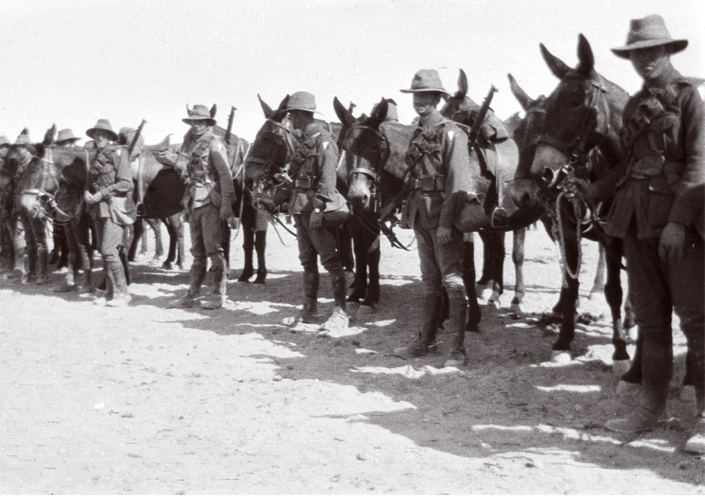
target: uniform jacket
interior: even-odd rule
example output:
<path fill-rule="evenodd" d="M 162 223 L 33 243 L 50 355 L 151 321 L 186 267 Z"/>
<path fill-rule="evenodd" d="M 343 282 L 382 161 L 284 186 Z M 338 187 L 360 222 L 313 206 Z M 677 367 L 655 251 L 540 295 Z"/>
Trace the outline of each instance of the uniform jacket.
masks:
<path fill-rule="evenodd" d="M 98 150 L 89 170 L 89 191 L 94 194 L 100 191 L 104 192 L 103 200 L 89 207 L 91 215 L 98 218 L 110 218 L 115 222 L 121 224 L 131 224 L 135 217 L 135 208 L 132 196 L 133 185 L 131 169 L 126 147 L 118 146 L 106 146 L 105 148 Z"/>
<path fill-rule="evenodd" d="M 409 173 L 407 185 L 407 195 L 402 212 L 402 227 L 413 228 L 417 216 L 423 229 L 431 229 L 437 227 L 442 222 L 444 227 L 452 227 L 454 204 L 449 201 L 454 193 L 464 192 L 473 194 L 474 186 L 470 173 L 470 164 L 468 152 L 467 136 L 464 131 L 452 122 L 446 119 L 435 109 L 432 114 L 419 123 L 412 135 L 406 157 Z"/>
<path fill-rule="evenodd" d="M 705 194 L 705 107 L 697 86 L 700 81 L 682 77 L 676 70 L 670 70 L 661 85 L 653 88 L 644 87 L 628 101 L 623 113 L 622 145 L 626 153 L 621 163 L 596 185 L 598 198 L 609 198 L 614 192 L 614 199 L 608 220 L 607 232 L 613 236 L 624 237 L 630 224 L 635 220 L 638 239 L 659 237 L 664 226 L 671 221 L 695 228 L 702 238 L 705 234 L 704 202 Z"/>
<path fill-rule="evenodd" d="M 180 161 L 186 161 L 186 168 L 188 175 L 187 186 L 182 203 L 186 211 L 212 203 L 215 207 L 220 207 L 224 203 L 232 205 L 234 194 L 233 180 L 227 156 L 227 151 L 224 141 L 209 130 L 196 138 L 187 134 L 179 154 Z"/>
<path fill-rule="evenodd" d="M 319 208 L 322 212 L 329 212 L 339 210 L 346 205 L 346 201 L 336 189 L 336 172 L 338 157 L 338 150 L 335 141 L 329 132 L 316 123 L 311 123 L 304 131 L 302 140 L 298 146 L 292 165 L 292 173 L 295 184 L 289 203 L 291 214 L 302 214 L 311 213 L 315 208 Z"/>

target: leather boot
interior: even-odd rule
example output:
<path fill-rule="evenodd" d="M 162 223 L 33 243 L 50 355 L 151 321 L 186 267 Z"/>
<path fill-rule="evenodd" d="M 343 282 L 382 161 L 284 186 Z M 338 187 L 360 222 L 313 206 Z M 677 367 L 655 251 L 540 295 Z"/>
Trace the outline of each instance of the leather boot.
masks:
<path fill-rule="evenodd" d="M 111 307 L 127 307 L 131 301 L 131 296 L 129 291 L 123 266 L 122 261 L 111 261 L 108 267 L 112 279 L 112 283 L 114 290 L 114 299 L 106 301 L 106 306 Z"/>
<path fill-rule="evenodd" d="M 190 271 L 191 282 L 186 295 L 179 299 L 175 299 L 169 302 L 167 308 L 189 308 L 194 307 L 199 296 L 202 285 L 207 273 L 206 262 L 194 261 Z"/>
<path fill-rule="evenodd" d="M 701 416 L 697 421 L 691 433 L 691 435 L 685 444 L 684 451 L 695 454 L 705 455 L 705 416 Z"/>
<path fill-rule="evenodd" d="M 219 254 L 212 256 L 213 264 L 212 268 L 214 275 L 214 286 L 213 291 L 209 299 L 201 303 L 201 307 L 204 309 L 220 309 L 225 301 L 227 300 L 227 278 L 226 263 L 224 257 Z"/>
<path fill-rule="evenodd" d="M 300 322 L 305 323 L 311 323 L 315 322 L 315 318 L 318 314 L 317 302 L 317 298 L 319 286 L 319 272 L 304 272 L 303 277 L 303 286 L 304 302 L 300 318 Z"/>
<path fill-rule="evenodd" d="M 451 351 L 448 359 L 445 363 L 445 367 L 454 367 L 463 366 L 467 363 L 464 343 L 467 312 L 468 306 L 464 291 L 461 286 L 458 290 L 449 291 L 449 316 L 448 320 L 449 326 L 449 331 L 453 336 Z"/>
<path fill-rule="evenodd" d="M 424 297 L 423 312 L 423 317 L 421 329 L 416 339 L 408 346 L 394 349 L 394 355 L 405 359 L 424 356 L 437 353 L 436 338 L 436 332 L 439 324 L 443 295 L 428 294 Z"/>
<path fill-rule="evenodd" d="M 321 327 L 322 330 L 339 330 L 348 328 L 349 324 L 349 318 L 345 311 L 346 309 L 346 284 L 344 274 L 342 270 L 339 274 L 331 275 L 331 281 L 333 292 L 335 306 L 333 312 L 327 321 Z"/>

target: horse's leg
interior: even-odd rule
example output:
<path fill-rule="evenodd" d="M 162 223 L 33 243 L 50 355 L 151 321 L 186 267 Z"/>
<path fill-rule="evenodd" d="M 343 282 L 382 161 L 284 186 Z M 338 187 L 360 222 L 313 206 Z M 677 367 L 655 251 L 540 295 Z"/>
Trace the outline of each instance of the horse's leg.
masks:
<path fill-rule="evenodd" d="M 134 236 L 131 244 L 129 248 L 128 257 L 129 262 L 135 262 L 137 247 L 140 241 L 144 236 L 144 231 L 143 218 L 138 216 L 133 225 L 133 232 Z"/>
<path fill-rule="evenodd" d="M 564 359 L 563 353 L 570 353 L 571 348 L 571 344 L 574 338 L 574 333 L 576 304 L 579 288 L 579 281 L 571 277 L 566 273 L 564 277 L 564 282 L 561 292 L 562 310 L 561 325 L 558 338 L 552 347 L 552 360 L 563 361 Z M 565 264 L 571 272 L 575 272 L 579 262 L 578 240 L 575 228 L 563 227 L 565 238 L 564 237 Z"/>
<path fill-rule="evenodd" d="M 607 278 L 604 290 L 606 300 L 610 308 L 612 316 L 612 320 L 613 336 L 612 340 L 614 348 L 613 358 L 613 370 L 620 375 L 626 372 L 629 367 L 629 355 L 626 348 L 627 342 L 627 336 L 622 324 L 621 313 L 623 294 L 620 277 L 621 269 L 620 269 L 622 250 L 621 245 L 621 240 L 614 238 L 610 238 L 610 252 L 603 251 L 606 255 L 605 261 L 607 274 Z"/>
<path fill-rule="evenodd" d="M 370 239 L 370 243 L 367 249 L 366 256 L 366 262 L 368 270 L 368 281 L 366 293 L 361 305 L 372 307 L 379 302 L 380 296 L 380 286 L 379 281 L 380 277 L 379 272 L 379 263 L 381 258 L 380 235 L 377 235 L 374 239 Z"/>
<path fill-rule="evenodd" d="M 231 229 L 227 221 L 222 220 L 221 224 L 222 244 L 225 263 L 224 275 L 226 280 L 230 269 L 230 247 Z"/>
<path fill-rule="evenodd" d="M 503 292 L 503 280 L 504 262 L 506 255 L 506 249 L 505 245 L 506 235 L 506 231 L 494 230 L 488 230 L 492 242 L 491 247 L 492 251 L 489 256 L 491 263 L 491 294 L 488 300 L 488 305 L 499 306 L 499 298 Z"/>
<path fill-rule="evenodd" d="M 12 272 L 8 277 L 16 279 L 23 279 L 26 275 L 27 271 L 26 267 L 28 262 L 28 253 L 26 233 L 22 219 L 21 213 L 17 212 L 11 216 L 11 235 L 14 252 L 14 267 Z"/>
<path fill-rule="evenodd" d="M 491 256 L 493 252 L 489 230 L 482 230 L 477 233 L 480 237 L 483 245 L 483 263 L 481 276 L 474 286 L 476 290 L 477 295 L 481 295 L 485 289 L 492 286 L 490 282 L 493 275 L 492 267 L 493 263 Z"/>
<path fill-rule="evenodd" d="M 159 266 L 160 260 L 164 254 L 164 248 L 162 240 L 161 225 L 160 219 L 147 219 L 148 224 L 149 224 L 153 231 L 155 236 L 155 253 L 149 265 Z M 146 233 L 142 236 L 145 241 L 147 240 Z"/>
<path fill-rule="evenodd" d="M 267 230 L 261 230 L 259 231 L 255 231 L 254 236 L 254 244 L 257 256 L 258 265 L 256 278 L 253 284 L 265 284 L 265 280 L 267 275 L 266 260 L 265 253 L 266 255 L 266 238 Z"/>
<path fill-rule="evenodd" d="M 468 319 L 465 327 L 466 331 L 479 332 L 479 324 L 481 320 L 481 311 L 478 303 L 476 290 L 474 285 L 476 274 L 474 259 L 474 240 L 473 233 L 464 233 L 463 250 L 463 280 L 468 300 Z"/>
<path fill-rule="evenodd" d="M 523 298 L 525 294 L 525 287 L 523 271 L 524 260 L 525 256 L 524 252 L 525 246 L 526 228 L 513 230 L 513 241 L 512 258 L 515 269 L 515 287 L 514 296 L 511 303 L 510 310 L 513 315 L 519 315 L 522 311 Z"/>
<path fill-rule="evenodd" d="M 83 275 L 80 281 L 79 289 L 79 293 L 94 293 L 94 288 L 92 282 L 93 256 L 93 248 L 90 239 L 90 229 L 92 225 L 90 217 L 84 212 L 74 224 L 72 220 L 73 230 L 75 233 L 81 260 L 81 266 L 83 271 Z"/>
<path fill-rule="evenodd" d="M 58 285 L 52 290 L 56 292 L 68 292 L 73 290 L 75 286 L 76 276 L 78 273 L 81 262 L 81 257 L 79 253 L 75 231 L 71 223 L 66 223 L 68 224 L 55 225 L 55 235 L 56 233 L 56 229 L 61 228 L 66 240 L 68 248 L 68 261 L 67 272 L 63 282 Z"/>
<path fill-rule="evenodd" d="M 172 265 L 176 257 L 176 234 L 175 229 L 172 223 L 170 218 L 165 218 L 160 221 L 164 223 L 166 228 L 169 239 L 169 247 L 165 261 L 162 263 L 161 267 L 164 269 L 172 269 Z"/>
<path fill-rule="evenodd" d="M 123 239 L 122 244 L 119 249 L 119 257 L 123 267 L 126 280 L 126 284 L 129 286 L 131 283 L 131 276 L 129 267 L 128 250 L 132 245 L 134 241 L 134 232 L 131 224 L 123 227 Z"/>
<path fill-rule="evenodd" d="M 346 272 L 354 272 L 355 262 L 353 255 L 353 240 L 352 229 L 349 225 L 349 222 L 345 222 L 336 229 L 335 234 L 336 232 L 337 245 L 343 267 Z"/>
<path fill-rule="evenodd" d="M 185 225 L 180 212 L 171 217 L 172 223 L 175 229 L 177 236 L 177 267 L 181 270 L 183 270 L 183 260 L 185 256 Z"/>
<path fill-rule="evenodd" d="M 243 269 L 238 281 L 241 282 L 249 282 L 250 278 L 254 275 L 253 260 L 253 256 L 254 240 L 255 236 L 254 232 L 254 228 L 249 225 L 248 219 L 243 217 L 241 220 L 243 237 L 244 263 Z"/>
<path fill-rule="evenodd" d="M 601 293 L 607 293 L 605 290 L 606 255 L 604 247 L 598 243 L 598 249 L 599 253 L 597 266 L 594 280 L 592 288 L 589 294 L 588 300 L 592 300 L 597 295 Z"/>

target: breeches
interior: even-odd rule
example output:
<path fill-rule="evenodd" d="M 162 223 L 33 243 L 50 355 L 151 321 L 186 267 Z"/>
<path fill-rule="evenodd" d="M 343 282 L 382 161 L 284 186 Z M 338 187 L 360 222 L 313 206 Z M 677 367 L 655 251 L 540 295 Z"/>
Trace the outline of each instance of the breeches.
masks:
<path fill-rule="evenodd" d="M 299 214 L 294 216 L 297 230 L 297 237 L 300 261 L 305 272 L 318 273 L 317 257 L 320 256 L 321 263 L 328 272 L 333 275 L 343 275 L 343 269 L 339 255 L 336 249 L 336 238 L 333 230 L 322 226 L 318 229 L 310 229 L 310 214 Z"/>
<path fill-rule="evenodd" d="M 465 289 L 462 277 L 463 243 L 463 234 L 455 229 L 451 229 L 451 241 L 446 244 L 439 243 L 436 236 L 437 228 L 423 229 L 418 222 L 414 228 L 417 241 L 421 272 L 426 296 L 433 295 L 442 296 L 443 287 L 445 287 L 448 294 L 451 307 L 456 303 L 466 303 Z"/>
<path fill-rule="evenodd" d="M 206 265 L 207 257 L 220 255 L 219 256 L 223 257 L 222 236 L 221 222 L 219 209 L 212 204 L 209 204 L 192 210 L 189 221 L 190 233 L 192 243 L 191 252 L 194 258 L 194 263 L 198 262 Z M 221 259 L 213 259 L 213 265 L 216 266 L 216 261 L 221 262 Z"/>
<path fill-rule="evenodd" d="M 107 262 L 119 260 L 118 248 L 123 242 L 124 227 L 116 223 L 108 217 L 101 217 L 95 224 L 99 248 L 104 261 Z"/>

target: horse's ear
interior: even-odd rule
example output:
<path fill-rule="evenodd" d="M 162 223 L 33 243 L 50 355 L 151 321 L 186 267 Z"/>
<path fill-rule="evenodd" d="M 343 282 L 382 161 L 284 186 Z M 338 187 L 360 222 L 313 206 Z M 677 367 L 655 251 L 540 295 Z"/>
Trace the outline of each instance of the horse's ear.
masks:
<path fill-rule="evenodd" d="M 54 123 L 51 128 L 46 131 L 43 143 L 44 145 L 49 146 L 54 142 L 54 140 L 56 132 L 56 126 Z"/>
<path fill-rule="evenodd" d="M 382 98 L 382 100 L 375 106 L 373 110 L 370 118 L 367 123 L 367 125 L 373 128 L 377 129 L 379 125 L 383 122 L 387 115 L 388 109 L 388 103 L 386 99 Z"/>
<path fill-rule="evenodd" d="M 191 110 L 189 108 L 188 104 L 186 104 L 187 114 L 187 116 L 191 116 Z"/>
<path fill-rule="evenodd" d="M 210 115 L 212 119 L 214 119 L 217 111 L 217 106 L 218 105 L 214 104 L 211 109 L 210 111 Z"/>
<path fill-rule="evenodd" d="M 575 69 L 582 75 L 586 77 L 590 77 L 594 69 L 594 56 L 590 44 L 583 34 L 579 34 L 578 50 L 579 66 Z"/>
<path fill-rule="evenodd" d="M 550 53 L 543 44 L 540 44 L 541 53 L 550 70 L 557 78 L 562 80 L 566 73 L 570 72 L 570 67 L 561 60 Z"/>
<path fill-rule="evenodd" d="M 272 109 L 269 105 L 264 102 L 259 94 L 257 94 L 258 99 L 263 110 L 264 114 L 267 119 L 273 114 L 273 110 Z"/>
<path fill-rule="evenodd" d="M 269 118 L 275 121 L 280 122 L 284 119 L 287 113 L 288 104 L 290 96 L 291 95 L 287 94 L 280 104 L 278 108 Z"/>
<path fill-rule="evenodd" d="M 514 77 L 510 74 L 508 74 L 508 78 L 510 83 L 510 88 L 513 94 L 520 104 L 525 111 L 529 109 L 533 104 L 534 102 L 518 84 Z"/>
<path fill-rule="evenodd" d="M 337 97 L 334 97 L 334 101 L 333 103 L 336 114 L 345 128 L 350 128 L 355 121 L 355 119 L 351 112 L 341 103 Z"/>
<path fill-rule="evenodd" d="M 464 71 L 461 68 L 459 72 L 458 85 L 458 89 L 453 97 L 460 100 L 464 100 L 467 95 L 468 89 L 468 82 L 467 77 Z"/>

